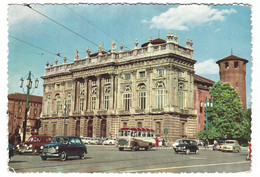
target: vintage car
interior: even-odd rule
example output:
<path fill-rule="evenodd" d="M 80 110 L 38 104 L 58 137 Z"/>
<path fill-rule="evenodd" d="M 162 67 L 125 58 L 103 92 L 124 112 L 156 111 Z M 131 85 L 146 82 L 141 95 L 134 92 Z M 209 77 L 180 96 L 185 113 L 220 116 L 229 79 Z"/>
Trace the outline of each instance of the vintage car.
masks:
<path fill-rule="evenodd" d="M 50 142 L 52 138 L 51 136 L 45 135 L 32 135 L 28 140 L 23 143 L 21 143 L 16 146 L 16 150 L 21 154 L 29 152 L 30 153 L 38 154 L 40 150 L 40 148 L 42 145 L 50 143 Z"/>
<path fill-rule="evenodd" d="M 195 152 L 193 153 L 198 154 L 199 150 L 199 148 L 196 141 L 194 140 L 187 139 L 184 139 L 180 140 L 178 145 L 176 145 L 176 147 L 174 149 L 176 153 L 183 152 L 185 152 L 187 155 L 191 153 L 189 152 Z"/>
<path fill-rule="evenodd" d="M 82 142 L 85 144 L 90 144 L 90 142 L 91 138 L 89 137 L 81 137 Z"/>
<path fill-rule="evenodd" d="M 115 145 L 116 143 L 116 139 L 114 138 L 109 138 L 103 142 L 103 145 Z"/>
<path fill-rule="evenodd" d="M 225 143 L 225 140 L 216 140 L 216 143 L 213 144 L 213 150 L 221 150 L 221 146 Z"/>
<path fill-rule="evenodd" d="M 85 145 L 78 136 L 57 136 L 55 137 L 54 137 L 50 143 L 51 144 L 46 144 L 42 146 L 41 147 L 41 156 L 42 160 L 46 160 L 48 158 L 58 158 L 63 161 L 65 161 L 70 156 L 77 156 L 81 159 L 84 159 L 86 154 L 87 154 L 87 149 Z"/>
<path fill-rule="evenodd" d="M 225 142 L 221 147 L 221 151 L 224 152 L 224 151 L 235 152 L 235 151 L 239 152 L 241 148 L 237 140 L 226 140 Z"/>

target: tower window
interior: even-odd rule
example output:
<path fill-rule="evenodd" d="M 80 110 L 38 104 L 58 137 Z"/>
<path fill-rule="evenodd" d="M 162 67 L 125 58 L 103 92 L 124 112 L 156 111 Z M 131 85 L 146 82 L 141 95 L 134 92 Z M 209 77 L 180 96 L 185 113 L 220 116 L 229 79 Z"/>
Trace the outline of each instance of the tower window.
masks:
<path fill-rule="evenodd" d="M 229 63 L 227 62 L 225 62 L 225 68 L 228 69 L 229 67 Z"/>
<path fill-rule="evenodd" d="M 238 62 L 234 62 L 234 68 L 238 68 L 239 67 L 239 63 Z"/>

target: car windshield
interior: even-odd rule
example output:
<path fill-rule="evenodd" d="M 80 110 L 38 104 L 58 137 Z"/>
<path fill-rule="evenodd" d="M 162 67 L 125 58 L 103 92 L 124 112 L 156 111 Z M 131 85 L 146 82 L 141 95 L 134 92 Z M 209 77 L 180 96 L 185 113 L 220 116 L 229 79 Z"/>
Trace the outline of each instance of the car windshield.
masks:
<path fill-rule="evenodd" d="M 229 144 L 234 144 L 236 142 L 232 141 L 227 141 L 224 143 Z"/>
<path fill-rule="evenodd" d="M 28 141 L 33 142 L 40 142 L 40 138 L 36 137 L 30 137 L 28 140 Z"/>
<path fill-rule="evenodd" d="M 65 137 L 56 137 L 52 139 L 51 144 L 67 144 L 69 141 L 69 139 Z"/>

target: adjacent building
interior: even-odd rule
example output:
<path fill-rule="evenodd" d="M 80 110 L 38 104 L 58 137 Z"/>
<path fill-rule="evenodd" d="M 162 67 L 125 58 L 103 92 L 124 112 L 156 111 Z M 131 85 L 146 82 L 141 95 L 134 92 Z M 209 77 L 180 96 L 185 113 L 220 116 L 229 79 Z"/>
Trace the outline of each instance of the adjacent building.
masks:
<path fill-rule="evenodd" d="M 116 44 L 113 40 L 112 48 L 109 52 L 103 51 L 100 43 L 98 52 L 92 54 L 88 47 L 85 58 L 79 59 L 78 51 L 76 50 L 74 63 L 68 63 L 65 56 L 62 64 L 58 64 L 57 58 L 54 65 L 46 63 L 45 74 L 42 78 L 44 82 L 43 108 L 41 133 L 53 136 L 64 134 L 70 134 L 79 136 L 96 137 L 116 137 L 118 129 L 122 127 L 138 127 L 151 128 L 155 130 L 156 136 L 165 137 L 170 141 L 183 137 L 190 138 L 196 138 L 198 129 L 197 115 L 197 111 L 194 105 L 194 65 L 196 61 L 193 57 L 192 40 L 187 40 L 187 46 L 184 47 L 178 44 L 178 35 L 168 34 L 166 40 L 160 38 L 153 40 L 152 39 L 138 47 L 138 40 L 135 41 L 135 47 L 130 50 L 123 51 L 123 46 L 121 43 L 119 52 L 116 52 Z M 164 130 L 168 129 L 168 133 L 165 135 Z"/>
<path fill-rule="evenodd" d="M 8 97 L 8 111 L 7 111 L 9 118 L 8 127 L 9 135 L 9 139 L 12 139 L 11 138 L 17 142 L 17 137 L 23 134 L 23 124 L 25 116 L 25 111 L 27 94 L 15 93 L 13 94 L 9 94 Z M 30 95 L 29 98 L 29 107 L 27 115 L 28 115 L 27 120 L 26 139 L 30 137 L 31 135 L 40 133 L 39 132 L 40 122 L 40 118 L 42 110 L 42 98 L 43 97 L 39 96 Z"/>
<path fill-rule="evenodd" d="M 248 60 L 238 57 L 232 54 L 232 55 L 226 57 L 218 61 L 217 62 L 217 63 L 219 66 L 220 81 L 223 82 L 229 82 L 234 89 L 236 89 L 237 92 L 240 97 L 241 101 L 245 111 L 247 110 L 246 88 L 246 65 L 248 62 Z"/>

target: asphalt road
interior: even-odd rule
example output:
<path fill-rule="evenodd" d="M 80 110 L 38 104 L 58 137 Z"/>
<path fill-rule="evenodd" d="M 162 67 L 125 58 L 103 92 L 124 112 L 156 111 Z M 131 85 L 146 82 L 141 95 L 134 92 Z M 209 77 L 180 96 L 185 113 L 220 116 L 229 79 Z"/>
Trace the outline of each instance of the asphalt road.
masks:
<path fill-rule="evenodd" d="M 9 170 L 16 173 L 33 172 L 40 172 L 69 173 L 73 172 L 80 173 L 135 173 L 145 173 L 152 172 L 150 173 L 166 172 L 175 173 L 188 172 L 186 173 L 194 172 L 198 172 L 202 173 L 206 172 L 211 173 L 218 172 L 222 173 L 245 172 L 250 171 L 251 166 L 251 162 L 245 160 L 247 155 L 247 150 L 242 150 L 238 153 L 234 152 L 234 153 L 215 151 L 211 149 L 205 149 L 201 148 L 199 154 L 195 154 L 191 153 L 190 155 L 182 154 L 175 154 L 173 148 L 153 149 L 150 151 L 146 151 L 142 150 L 133 152 L 131 151 L 120 151 L 114 146 L 88 146 L 88 153 L 85 159 L 83 160 L 75 158 L 71 158 L 63 162 L 58 159 L 47 159 L 46 161 L 42 161 L 39 155 L 23 154 L 25 155 L 15 155 L 9 162 Z"/>

